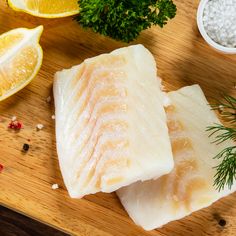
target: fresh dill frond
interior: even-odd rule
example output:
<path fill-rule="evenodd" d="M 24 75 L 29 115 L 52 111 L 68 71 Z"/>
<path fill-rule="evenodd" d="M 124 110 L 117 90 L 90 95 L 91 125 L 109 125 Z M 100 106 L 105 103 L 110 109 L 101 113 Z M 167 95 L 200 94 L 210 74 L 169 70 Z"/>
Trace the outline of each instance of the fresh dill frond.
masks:
<path fill-rule="evenodd" d="M 221 124 L 215 124 L 212 126 L 207 127 L 206 131 L 212 133 L 208 136 L 210 137 L 216 134 L 215 138 L 216 139 L 212 142 L 218 144 L 225 142 L 224 141 L 231 139 L 230 140 L 236 141 L 236 128 L 226 127 Z"/>
<path fill-rule="evenodd" d="M 217 101 L 217 103 L 213 104 L 211 104 L 212 109 L 214 110 L 218 110 L 221 116 L 224 120 L 226 122 L 233 123 L 236 127 L 236 98 L 233 97 L 228 95 L 224 95 L 222 101 Z"/>
<path fill-rule="evenodd" d="M 218 124 L 214 124 L 211 126 L 207 127 L 206 131 L 210 133 L 209 137 L 212 137 L 214 135 L 215 141 L 214 139 L 213 143 L 219 144 L 223 143 L 228 140 L 236 142 L 236 100 L 233 96 L 224 95 L 222 102 L 218 102 L 211 105 L 213 110 L 218 110 L 221 117 L 226 125 Z M 221 160 L 220 164 L 215 167 L 216 171 L 214 178 L 214 185 L 218 191 L 222 190 L 227 186 L 230 190 L 236 178 L 236 145 L 230 146 L 222 150 L 219 154 L 214 157 L 214 159 L 219 159 Z"/>
<path fill-rule="evenodd" d="M 227 186 L 230 190 L 236 178 L 236 146 L 232 146 L 222 150 L 216 157 L 215 155 L 215 159 L 220 159 L 222 160 L 220 164 L 218 166 L 214 167 L 216 170 L 217 171 L 214 177 L 215 177 L 214 181 L 214 185 L 219 191 L 224 190 L 225 185 L 227 185 Z"/>

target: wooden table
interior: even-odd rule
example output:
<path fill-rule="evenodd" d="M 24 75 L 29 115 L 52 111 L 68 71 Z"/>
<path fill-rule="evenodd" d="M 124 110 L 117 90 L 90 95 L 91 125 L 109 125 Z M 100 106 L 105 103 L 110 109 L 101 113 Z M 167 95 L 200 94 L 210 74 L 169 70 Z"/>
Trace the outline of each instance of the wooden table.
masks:
<path fill-rule="evenodd" d="M 202 236 L 206 235 L 219 236 L 231 236 L 236 235 L 236 194 L 231 195 L 219 201 L 210 207 L 197 212 L 181 220 L 170 223 L 163 228 L 147 232 L 134 224 L 121 205 L 115 193 L 110 194 L 100 193 L 80 199 L 70 199 L 63 183 L 59 168 L 55 146 L 54 122 L 51 118 L 53 112 L 53 103 L 47 104 L 46 99 L 52 92 L 53 75 L 56 71 L 81 63 L 84 59 L 104 53 L 126 45 L 98 35 L 92 32 L 83 30 L 70 18 L 49 20 L 36 18 L 22 13 L 15 12 L 7 7 L 5 1 L 0 2 L 0 34 L 15 27 L 34 27 L 43 23 L 45 29 L 41 39 L 41 44 L 44 51 L 44 59 L 42 67 L 38 75 L 31 84 L 18 93 L 0 104 L 0 115 L 2 119 L 0 123 L 0 163 L 4 165 L 5 169 L 0 175 L 0 204 L 1 204 L 74 235 L 87 236 L 135 236 L 139 235 L 146 236 Z M 196 11 L 199 0 L 175 0 L 178 8 L 177 16 L 163 29 L 155 28 L 145 31 L 135 43 L 142 43 L 154 54 L 159 70 L 159 74 L 163 79 L 168 90 L 174 90 L 186 85 L 197 83 L 202 87 L 208 99 L 219 97 L 221 92 L 235 95 L 234 81 L 236 83 L 236 55 L 223 55 L 211 49 L 204 41 L 197 30 L 196 21 Z M 24 123 L 24 129 L 17 133 L 11 132 L 6 128 L 13 115 L 17 116 Z M 31 145 L 27 154 L 21 153 L 22 145 L 27 142 Z M 220 218 L 224 218 L 227 222 L 225 227 L 220 226 L 218 222 Z M 46 127 L 37 133 L 35 126 L 40 123 Z M 59 184 L 60 188 L 56 190 L 51 190 L 51 185 L 55 183 Z"/>

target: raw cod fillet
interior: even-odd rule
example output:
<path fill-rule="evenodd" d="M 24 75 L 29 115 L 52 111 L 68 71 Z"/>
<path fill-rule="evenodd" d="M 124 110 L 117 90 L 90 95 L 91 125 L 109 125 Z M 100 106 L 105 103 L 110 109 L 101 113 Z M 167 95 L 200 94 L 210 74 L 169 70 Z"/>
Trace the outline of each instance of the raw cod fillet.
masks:
<path fill-rule="evenodd" d="M 153 57 L 149 51 L 141 45 L 137 45 L 116 50 L 111 53 L 85 60 L 83 63 L 68 70 L 64 70 L 55 74 L 54 91 L 56 119 L 56 129 L 57 149 L 60 166 L 64 181 L 71 197 L 80 198 L 87 194 L 95 193 L 100 191 L 107 192 L 112 192 L 123 186 L 128 185 L 139 180 L 145 180 L 159 177 L 170 172 L 173 168 L 173 158 L 166 120 L 166 115 L 163 105 L 164 95 L 160 88 L 161 84 L 156 75 L 156 65 Z"/>
<path fill-rule="evenodd" d="M 213 178 L 216 172 L 212 167 L 219 165 L 219 160 L 213 159 L 222 149 L 234 144 L 228 141 L 220 145 L 213 144 L 214 138 L 210 139 L 206 131 L 206 127 L 220 122 L 213 111 L 211 110 L 205 97 L 201 89 L 197 84 L 193 86 L 185 87 L 177 91 L 168 93 L 172 105 L 167 108 L 167 112 L 168 124 L 174 158 L 175 166 L 171 173 L 156 180 L 135 183 L 129 186 L 119 189 L 117 193 L 123 205 L 132 219 L 146 230 L 151 230 L 160 227 L 169 222 L 175 220 L 185 217 L 193 212 L 210 205 L 217 200 L 235 191 L 236 185 L 234 184 L 231 190 L 227 189 L 218 192 L 213 185 Z"/>

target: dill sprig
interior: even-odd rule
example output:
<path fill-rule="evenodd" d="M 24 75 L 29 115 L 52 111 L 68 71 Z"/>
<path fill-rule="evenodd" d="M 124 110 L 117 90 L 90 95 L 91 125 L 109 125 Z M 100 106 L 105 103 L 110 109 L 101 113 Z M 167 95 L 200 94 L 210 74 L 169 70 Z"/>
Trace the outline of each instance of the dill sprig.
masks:
<path fill-rule="evenodd" d="M 224 120 L 225 122 L 232 123 L 235 125 L 236 121 L 236 98 L 233 97 L 228 95 L 224 95 L 223 98 L 222 102 L 218 101 L 214 104 L 211 104 L 212 109 L 214 110 L 218 110 L 221 116 Z"/>
<path fill-rule="evenodd" d="M 236 129 L 234 128 L 223 126 L 222 124 L 218 124 L 216 123 L 212 126 L 207 127 L 207 131 L 211 132 L 212 133 L 208 136 L 210 137 L 216 134 L 215 139 L 213 142 L 214 143 L 219 144 L 224 142 L 225 141 L 230 139 L 235 141 L 236 139 Z"/>
<path fill-rule="evenodd" d="M 225 122 L 226 125 L 218 124 L 214 124 L 206 129 L 210 133 L 209 137 L 215 135 L 215 139 L 212 143 L 220 144 L 228 140 L 233 140 L 231 141 L 236 142 L 236 100 L 233 96 L 224 95 L 222 102 L 218 102 L 211 105 L 213 110 L 218 110 L 221 117 Z M 213 158 L 221 160 L 220 164 L 214 167 L 216 169 L 216 173 L 214 177 L 214 185 L 218 191 L 222 190 L 227 186 L 230 190 L 236 178 L 236 146 L 229 146 L 224 149 L 218 154 Z"/>
<path fill-rule="evenodd" d="M 216 170 L 217 171 L 215 175 L 214 186 L 220 191 L 224 189 L 224 188 L 226 184 L 230 190 L 236 178 L 236 146 L 232 146 L 224 149 L 216 156 L 214 158 L 220 159 L 222 160 L 220 164 L 218 166 L 214 167 Z"/>

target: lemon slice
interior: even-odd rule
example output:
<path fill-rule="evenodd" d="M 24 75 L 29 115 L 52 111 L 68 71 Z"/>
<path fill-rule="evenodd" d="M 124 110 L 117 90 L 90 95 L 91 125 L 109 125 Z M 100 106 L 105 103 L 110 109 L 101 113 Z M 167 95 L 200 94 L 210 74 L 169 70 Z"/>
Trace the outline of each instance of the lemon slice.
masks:
<path fill-rule="evenodd" d="M 78 14 L 79 10 L 78 0 L 8 0 L 8 3 L 10 7 L 17 11 L 22 11 L 30 14 L 35 16 L 47 18 L 56 18 L 69 16 L 73 15 Z"/>
<path fill-rule="evenodd" d="M 28 84 L 36 75 L 41 67 L 43 55 L 42 49 L 39 44 L 39 40 L 43 30 L 43 26 L 39 26 L 39 27 L 32 29 L 21 28 L 15 29 L 1 35 L 0 38 L 0 102 L 13 94 L 17 92 Z"/>

